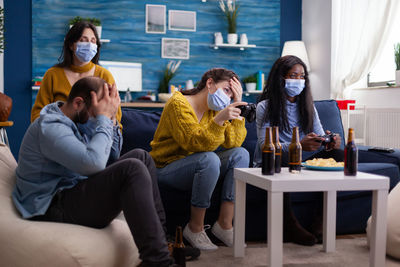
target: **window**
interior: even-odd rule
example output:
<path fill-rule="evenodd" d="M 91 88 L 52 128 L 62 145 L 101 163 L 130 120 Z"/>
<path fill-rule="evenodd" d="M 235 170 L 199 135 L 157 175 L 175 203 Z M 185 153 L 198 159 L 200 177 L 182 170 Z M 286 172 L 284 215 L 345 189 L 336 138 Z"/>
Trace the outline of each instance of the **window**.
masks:
<path fill-rule="evenodd" d="M 374 86 L 386 86 L 388 81 L 395 81 L 395 73 L 396 67 L 394 59 L 394 46 L 396 43 L 400 43 L 400 36 L 398 32 L 395 28 L 390 37 L 380 56 L 376 65 L 369 74 L 368 85 L 369 87 Z"/>

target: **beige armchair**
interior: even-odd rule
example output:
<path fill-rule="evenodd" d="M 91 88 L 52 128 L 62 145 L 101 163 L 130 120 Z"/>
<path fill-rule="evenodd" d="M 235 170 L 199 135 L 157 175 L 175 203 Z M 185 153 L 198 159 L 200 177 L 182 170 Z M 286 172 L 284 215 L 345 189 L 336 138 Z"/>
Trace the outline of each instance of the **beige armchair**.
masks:
<path fill-rule="evenodd" d="M 107 227 L 103 229 L 97 229 L 76 225 L 60 223 L 30 221 L 22 219 L 12 203 L 11 194 L 15 179 L 15 169 L 17 164 L 8 147 L 0 142 L 0 266 L 26 267 L 31 266 L 66 266 L 70 267 L 77 266 L 135 266 L 139 263 L 138 252 L 127 224 L 124 220 L 116 219 Z"/>

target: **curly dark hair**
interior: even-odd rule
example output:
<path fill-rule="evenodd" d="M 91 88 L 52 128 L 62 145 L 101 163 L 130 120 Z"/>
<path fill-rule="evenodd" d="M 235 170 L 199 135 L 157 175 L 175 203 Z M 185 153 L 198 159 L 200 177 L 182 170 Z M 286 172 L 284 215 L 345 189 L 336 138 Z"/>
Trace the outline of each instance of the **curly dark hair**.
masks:
<path fill-rule="evenodd" d="M 307 68 L 304 62 L 298 57 L 289 55 L 277 59 L 271 69 L 263 92 L 258 101 L 259 102 L 264 100 L 268 100 L 268 107 L 264 119 L 265 121 L 270 123 L 271 126 L 278 126 L 288 131 L 290 130 L 288 122 L 286 104 L 285 78 L 294 65 L 299 64 L 303 66 L 305 74 L 304 78 L 305 80 L 305 87 L 299 96 L 297 96 L 298 104 L 298 110 L 300 117 L 300 127 L 303 132 L 307 133 L 312 132 L 313 128 L 314 112 L 313 98 L 311 92 L 309 78 Z"/>
<path fill-rule="evenodd" d="M 100 54 L 101 42 L 100 42 L 96 28 L 92 23 L 85 21 L 81 21 L 76 23 L 75 23 L 65 36 L 63 48 L 62 52 L 58 60 L 60 62 L 54 66 L 59 67 L 68 67 L 72 65 L 73 59 L 74 51 L 72 51 L 70 47 L 81 38 L 83 32 L 86 28 L 90 28 L 93 31 L 96 38 L 97 50 L 96 54 L 91 61 L 97 65 L 99 60 Z"/>
<path fill-rule="evenodd" d="M 228 81 L 234 77 L 238 79 L 239 81 L 239 79 L 238 75 L 234 72 L 233 71 L 222 68 L 213 68 L 204 73 L 203 75 L 200 82 L 198 84 L 195 88 L 187 90 L 183 90 L 182 93 L 184 95 L 194 95 L 198 93 L 203 90 L 206 86 L 207 80 L 211 77 L 215 83 L 217 83 L 221 81 Z"/>

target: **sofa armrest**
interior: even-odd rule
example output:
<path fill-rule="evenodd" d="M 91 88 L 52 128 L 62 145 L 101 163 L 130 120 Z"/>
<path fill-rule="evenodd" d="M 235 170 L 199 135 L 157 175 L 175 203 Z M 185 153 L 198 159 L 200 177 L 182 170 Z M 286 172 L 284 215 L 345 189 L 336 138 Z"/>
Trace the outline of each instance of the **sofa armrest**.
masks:
<path fill-rule="evenodd" d="M 358 145 L 359 155 L 359 159 L 357 160 L 361 163 L 391 163 L 396 165 L 400 168 L 400 149 L 394 149 L 395 151 L 396 152 L 390 153 L 372 151 L 368 151 L 368 148 L 371 148 L 371 146 L 366 146 Z"/>

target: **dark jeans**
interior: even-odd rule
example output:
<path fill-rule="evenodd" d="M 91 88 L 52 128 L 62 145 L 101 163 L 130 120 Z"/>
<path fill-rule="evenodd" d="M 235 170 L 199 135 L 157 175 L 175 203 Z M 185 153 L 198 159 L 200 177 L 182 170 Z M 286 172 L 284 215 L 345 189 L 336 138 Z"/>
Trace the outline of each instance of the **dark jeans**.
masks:
<path fill-rule="evenodd" d="M 145 150 L 135 149 L 124 155 L 117 161 L 102 171 L 90 176 L 72 188 L 61 191 L 54 198 L 45 215 L 33 217 L 34 220 L 52 221 L 76 224 L 97 228 L 105 228 L 122 210 L 139 251 L 140 257 L 144 263 L 156 266 L 168 266 L 170 259 L 164 230 L 165 222 L 165 212 L 161 201 L 154 162 L 150 155 Z"/>

